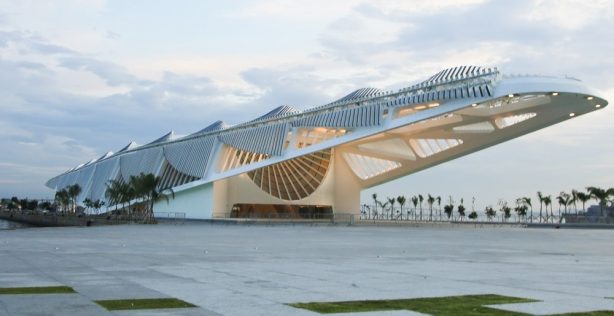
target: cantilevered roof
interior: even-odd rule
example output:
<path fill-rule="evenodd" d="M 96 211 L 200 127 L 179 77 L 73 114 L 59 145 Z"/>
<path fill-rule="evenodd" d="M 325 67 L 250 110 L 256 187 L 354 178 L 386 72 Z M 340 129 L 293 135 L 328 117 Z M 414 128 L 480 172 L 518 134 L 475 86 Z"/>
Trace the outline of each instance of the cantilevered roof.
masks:
<path fill-rule="evenodd" d="M 162 143 L 166 142 L 171 141 L 177 138 L 174 132 L 174 131 L 171 130 L 171 131 L 159 138 L 145 145 L 150 145 L 155 144 Z"/>
<path fill-rule="evenodd" d="M 85 166 L 89 165 L 98 160 L 99 159 L 93 158 L 95 159 L 92 159 L 83 165 Z"/>
<path fill-rule="evenodd" d="M 133 141 L 131 141 L 131 142 L 121 149 L 115 153 L 115 155 L 131 150 L 137 147 L 138 147 L 137 143 Z"/>
<path fill-rule="evenodd" d="M 375 88 L 361 88 L 341 98 L 334 102 L 343 102 L 361 98 L 373 96 L 377 94 L 382 92 L 382 90 Z"/>
<path fill-rule="evenodd" d="M 476 66 L 460 66 L 446 69 L 439 72 L 428 79 L 424 83 L 436 83 L 465 79 L 469 77 L 479 76 L 480 75 L 490 73 L 496 70 L 495 68 L 488 68 Z"/>
<path fill-rule="evenodd" d="M 161 146 L 178 141 L 189 141 L 194 138 L 203 137 L 210 133 L 226 144 L 255 152 L 277 155 L 281 152 L 285 127 L 277 124 L 276 119 L 283 118 L 291 118 L 289 123 L 291 127 L 306 126 L 317 126 L 351 128 L 379 125 L 381 121 L 381 107 L 394 107 L 439 100 L 473 97 L 483 97 L 490 96 L 492 91 L 493 78 L 485 78 L 490 74 L 494 76 L 498 74 L 497 68 L 488 68 L 473 66 L 462 66 L 446 69 L 436 74 L 425 81 L 398 91 L 389 91 L 385 92 L 376 88 L 361 88 L 333 102 L 327 104 L 302 111 L 287 105 L 280 106 L 253 120 L 233 126 L 228 126 L 222 121 L 216 121 L 203 129 L 186 137 L 179 137 L 172 131 L 153 141 L 143 146 L 138 146 L 135 142 L 131 142 L 123 148 L 114 154 L 108 153 L 97 160 L 88 164 L 98 164 L 101 160 L 122 155 L 135 149 L 142 150 L 152 147 Z M 428 88 L 440 85 L 444 85 L 454 80 L 473 80 L 463 87 L 452 86 L 436 90 Z M 360 103 L 360 106 L 347 108 L 347 104 Z M 267 126 L 255 126 L 266 122 Z M 262 141 L 264 137 L 268 141 Z M 66 172 L 78 169 L 78 167 Z"/>
<path fill-rule="evenodd" d="M 272 110 L 252 121 L 253 122 L 263 120 L 288 116 L 301 113 L 301 111 L 291 106 L 286 105 L 282 105 Z"/>
<path fill-rule="evenodd" d="M 111 151 L 109 151 L 97 159 L 97 161 L 105 159 L 113 155 L 113 152 Z"/>
<path fill-rule="evenodd" d="M 195 135 L 207 133 L 224 129 L 228 127 L 229 125 L 224 122 L 220 120 L 218 120 L 204 128 L 190 135 Z"/>
<path fill-rule="evenodd" d="M 296 192 L 298 188 L 286 185 L 296 179 L 296 175 L 309 175 L 314 172 L 326 173 L 310 165 L 325 150 L 338 147 L 352 171 L 368 186 L 377 184 L 384 169 L 395 177 L 453 157 L 508 139 L 499 130 L 541 114 L 546 118 L 553 113 L 567 119 L 607 105 L 606 99 L 578 98 L 571 94 L 587 94 L 588 89 L 578 82 L 565 79 L 526 80 L 522 78 L 502 76 L 496 68 L 462 66 L 443 70 L 423 81 L 396 91 L 384 91 L 373 88 L 359 89 L 331 103 L 301 111 L 289 106 L 280 106 L 253 120 L 229 127 L 220 120 L 189 136 L 179 138 L 172 131 L 140 148 L 133 141 L 114 155 L 108 153 L 96 161 L 72 169 L 48 181 L 47 185 L 53 188 L 60 188 L 76 183 L 82 186 L 88 197 L 103 199 L 107 181 L 121 177 L 126 180 L 133 174 L 158 172 L 168 186 L 176 187 L 189 183 L 196 185 L 267 168 L 266 178 L 260 174 L 260 182 L 251 179 L 266 192 L 282 199 L 290 188 Z M 516 113 L 520 106 L 542 104 L 563 104 L 572 98 L 593 106 L 578 106 L 571 116 L 568 108 L 541 106 L 532 112 Z M 515 125 L 521 133 L 542 128 L 535 119 L 527 125 Z M 444 158 L 430 158 L 452 147 L 456 147 Z M 550 95 L 548 91 L 560 92 L 558 99 Z M 350 146 L 352 142 L 360 142 L 360 146 Z M 411 162 L 400 162 L 395 159 L 405 159 Z M 306 156 L 305 160 L 291 160 Z M 293 163 L 278 164 L 287 160 Z M 492 104 L 502 104 L 495 109 Z"/>

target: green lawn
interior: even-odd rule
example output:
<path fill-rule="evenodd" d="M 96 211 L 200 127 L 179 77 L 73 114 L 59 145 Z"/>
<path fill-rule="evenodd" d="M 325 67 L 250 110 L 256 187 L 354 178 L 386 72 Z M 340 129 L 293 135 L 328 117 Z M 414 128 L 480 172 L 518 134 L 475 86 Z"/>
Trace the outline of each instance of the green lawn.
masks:
<path fill-rule="evenodd" d="M 289 305 L 294 307 L 301 308 L 321 313 L 340 313 L 403 310 L 409 310 L 434 315 L 526 315 L 521 313 L 505 311 L 486 307 L 483 305 L 489 305 L 519 303 L 535 302 L 535 300 L 489 294 L 485 295 L 473 295 L 408 299 L 386 300 L 349 301 L 341 302 L 324 302 L 294 303 Z"/>
<path fill-rule="evenodd" d="M 589 312 L 585 312 L 571 313 L 559 314 L 556 316 L 612 316 L 614 315 L 614 311 L 593 311 Z"/>
<path fill-rule="evenodd" d="M 467 315 L 471 316 L 480 315 L 529 315 L 523 313 L 507 311 L 486 307 L 484 305 L 489 305 L 538 302 L 536 300 L 488 294 L 486 295 L 472 295 L 426 298 L 387 300 L 341 301 L 339 302 L 324 302 L 292 303 L 287 305 L 324 314 L 335 313 L 354 313 L 376 311 L 408 310 L 433 315 Z M 614 311 L 592 311 L 588 312 L 557 314 L 557 316 L 614 316 Z"/>
<path fill-rule="evenodd" d="M 155 298 L 151 299 L 133 299 L 111 300 L 105 300 L 93 301 L 100 305 L 108 310 L 123 310 L 146 309 L 155 309 L 178 308 L 185 308 L 196 307 L 196 305 L 174 298 Z"/>
<path fill-rule="evenodd" d="M 0 295 L 6 295 L 27 294 L 47 294 L 70 293 L 76 293 L 73 288 L 66 286 L 48 286 L 44 287 L 20 287 L 4 288 L 0 288 Z"/>

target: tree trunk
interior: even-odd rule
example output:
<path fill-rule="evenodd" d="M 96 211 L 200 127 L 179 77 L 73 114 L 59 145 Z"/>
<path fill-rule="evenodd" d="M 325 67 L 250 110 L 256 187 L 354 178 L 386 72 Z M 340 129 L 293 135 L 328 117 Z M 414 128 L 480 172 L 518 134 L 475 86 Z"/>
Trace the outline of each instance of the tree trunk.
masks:
<path fill-rule="evenodd" d="M 531 205 L 530 221 L 532 224 L 533 220 L 533 210 Z"/>

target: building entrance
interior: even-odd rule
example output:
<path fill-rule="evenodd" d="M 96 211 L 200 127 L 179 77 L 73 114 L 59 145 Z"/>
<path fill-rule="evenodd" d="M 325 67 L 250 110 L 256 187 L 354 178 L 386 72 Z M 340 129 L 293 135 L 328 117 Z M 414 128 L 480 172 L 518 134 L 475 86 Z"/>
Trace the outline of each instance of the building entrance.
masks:
<path fill-rule="evenodd" d="M 278 204 L 255 204 L 239 203 L 233 205 L 230 217 L 233 218 L 281 218 L 304 219 L 331 219 L 333 212 L 332 206 L 326 205 L 300 205 Z"/>

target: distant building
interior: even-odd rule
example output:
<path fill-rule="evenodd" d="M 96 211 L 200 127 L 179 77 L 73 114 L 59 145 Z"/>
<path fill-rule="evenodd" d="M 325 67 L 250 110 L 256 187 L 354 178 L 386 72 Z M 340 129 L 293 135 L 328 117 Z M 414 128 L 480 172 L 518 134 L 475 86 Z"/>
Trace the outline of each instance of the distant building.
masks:
<path fill-rule="evenodd" d="M 502 74 L 495 68 L 465 66 L 447 69 L 418 84 L 395 91 L 384 91 L 373 88 L 359 89 L 336 101 L 303 111 L 287 106 L 281 106 L 253 120 L 232 127 L 218 121 L 195 133 L 180 138 L 171 132 L 141 147 L 132 142 L 117 152 L 107 154 L 71 169 L 47 182 L 48 187 L 58 190 L 77 182 L 83 189 L 79 199 L 104 200 L 108 180 L 123 179 L 142 173 L 152 173 L 162 178 L 162 187 L 172 187 L 176 193 L 175 200 L 155 204 L 155 211 L 185 212 L 188 218 L 210 218 L 236 216 L 270 216 L 278 212 L 305 217 L 328 212 L 360 214 L 360 191 L 416 172 L 537 130 L 604 107 L 608 104 L 597 92 L 576 79 L 539 76 L 515 76 Z"/>
<path fill-rule="evenodd" d="M 601 216 L 601 209 L 599 205 L 591 205 L 591 206 L 587 208 L 585 215 L 588 216 Z M 614 206 L 610 205 L 609 207 L 605 207 L 604 210 L 604 214 L 608 216 L 614 216 Z"/>

